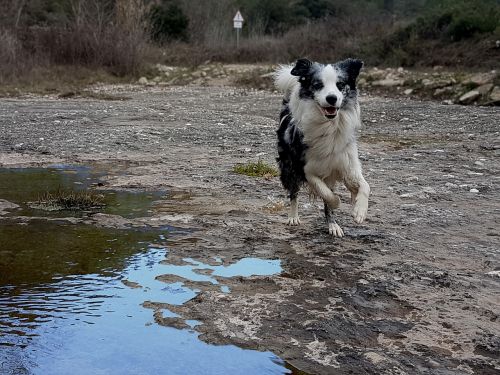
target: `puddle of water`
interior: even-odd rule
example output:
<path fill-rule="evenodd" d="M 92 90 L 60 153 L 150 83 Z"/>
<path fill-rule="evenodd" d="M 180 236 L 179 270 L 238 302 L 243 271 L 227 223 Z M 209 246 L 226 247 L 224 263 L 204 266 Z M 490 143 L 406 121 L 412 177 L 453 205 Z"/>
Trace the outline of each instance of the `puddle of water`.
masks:
<path fill-rule="evenodd" d="M 279 374 L 290 373 L 289 366 L 272 353 L 246 350 L 231 345 L 215 346 L 200 342 L 197 332 L 161 326 L 154 322 L 152 311 L 141 306 L 145 301 L 160 302 L 176 305 L 182 304 L 194 297 L 198 291 L 185 287 L 181 282 L 169 284 L 156 280 L 156 276 L 167 273 L 171 266 L 160 263 L 166 256 L 167 233 L 159 230 L 119 229 L 100 228 L 83 224 L 70 224 L 65 221 L 34 219 L 26 223 L 11 217 L 0 221 L 0 373 L 8 375 L 35 374 L 124 374 Z M 75 185 L 75 189 L 86 189 L 98 178 L 87 168 L 72 168 L 32 169 L 19 171 L 0 168 L 0 197 L 22 205 L 15 213 L 27 215 L 35 212 L 25 204 L 45 191 Z M 180 273 L 202 281 L 218 282 L 213 276 L 226 277 L 237 275 L 269 274 L 281 271 L 279 262 L 247 258 L 228 266 L 211 266 L 193 260 Z M 107 210 L 135 215 L 134 206 L 146 211 L 156 196 L 124 195 L 117 193 L 110 199 Z M 163 317 L 176 317 L 174 313 L 164 309 Z M 210 276 L 200 274 L 201 269 L 211 271 Z M 201 323 L 196 321 L 186 321 L 192 327 Z M 229 287 L 222 285 L 223 291 L 229 293 Z"/>
<path fill-rule="evenodd" d="M 190 258 L 185 258 L 184 261 L 190 263 L 190 265 L 171 265 L 165 264 L 161 270 L 163 274 L 179 276 L 197 282 L 210 282 L 213 284 L 218 284 L 217 279 L 211 276 L 218 276 L 226 278 L 238 276 L 246 277 L 255 276 L 260 276 L 277 274 L 282 271 L 280 259 L 270 260 L 255 258 L 244 258 L 239 260 L 235 263 L 226 266 L 222 265 L 218 265 L 214 266 L 197 261 Z M 220 289 L 224 292 L 229 292 L 229 288 L 223 285 Z M 201 274 L 199 271 L 208 270 L 210 275 Z M 223 262 L 219 257 L 216 261 Z"/>
<path fill-rule="evenodd" d="M 245 350 L 232 346 L 214 346 L 202 343 L 194 332 L 159 326 L 153 323 L 152 312 L 139 306 L 146 300 L 174 303 L 182 303 L 193 297 L 193 292 L 186 288 L 172 289 L 153 278 L 159 261 L 166 255 L 163 248 L 149 248 L 148 252 L 134 255 L 128 259 L 128 265 L 120 276 L 137 282 L 143 286 L 137 289 L 124 286 L 117 277 L 89 274 L 81 277 L 69 276 L 55 282 L 28 288 L 18 287 L 0 287 L 0 325 L 2 333 L 0 340 L 0 358 L 5 372 L 22 373 L 22 369 L 33 374 L 66 374 L 70 371 L 75 374 L 159 374 L 163 373 L 176 374 L 196 373 L 213 374 L 243 374 L 258 373 L 281 374 L 287 372 L 282 362 L 271 353 Z"/>
<path fill-rule="evenodd" d="M 0 289 L 0 366 L 1 374 L 72 374 L 184 374 L 188 373 L 219 374 L 278 374 L 289 373 L 282 361 L 272 353 L 244 350 L 234 346 L 215 346 L 202 343 L 194 332 L 155 325 L 151 310 L 141 307 L 143 301 L 151 301 L 181 304 L 194 297 L 197 292 L 184 287 L 181 283 L 167 284 L 155 279 L 167 267 L 159 262 L 166 256 L 161 233 L 153 232 L 119 231 L 80 225 L 62 225 L 54 222 L 34 221 L 26 226 L 18 226 L 27 232 L 33 229 L 34 236 L 50 233 L 57 239 L 39 249 L 35 242 L 22 242 L 16 246 L 18 236 L 12 236 L 13 228 L 5 229 L 5 222 L 0 227 L 2 240 L 9 239 L 10 246 L 0 245 L 2 263 Z M 135 288 L 124 285 L 123 280 L 137 282 L 141 287 Z M 40 238 L 39 246 L 48 240 L 47 236 Z M 176 316 L 166 311 L 163 316 Z M 190 321 L 193 326 L 200 322 Z M 71 246 L 80 241 L 77 247 Z"/>
<path fill-rule="evenodd" d="M 89 225 L 75 224 L 40 219 L 32 220 L 27 224 L 21 224 L 14 220 L 0 220 L 0 285 L 10 284 L 20 286 L 27 284 L 50 282 L 69 275 L 79 275 L 92 274 L 113 275 L 114 270 L 123 268 L 128 257 L 136 253 L 146 251 L 150 242 L 157 241 L 162 241 L 158 234 L 145 230 L 121 230 L 105 228 L 97 228 Z"/>
<path fill-rule="evenodd" d="M 104 172 L 98 172 L 88 167 L 82 166 L 72 166 L 56 165 L 50 168 L 0 168 L 0 198 L 19 204 L 22 209 L 14 211 L 16 215 L 31 216 L 43 216 L 60 217 L 68 215 L 68 211 L 47 211 L 31 208 L 27 203 L 37 201 L 41 195 L 47 192 L 54 192 L 61 189 L 65 190 L 80 191 L 87 190 L 95 184 L 104 176 Z M 160 192 L 140 192 L 111 190 L 95 190 L 104 195 L 105 207 L 97 211 L 109 214 L 115 214 L 129 218 L 146 216 L 151 213 L 153 202 L 163 197 L 166 193 Z M 72 215 L 83 213 L 72 211 Z"/>

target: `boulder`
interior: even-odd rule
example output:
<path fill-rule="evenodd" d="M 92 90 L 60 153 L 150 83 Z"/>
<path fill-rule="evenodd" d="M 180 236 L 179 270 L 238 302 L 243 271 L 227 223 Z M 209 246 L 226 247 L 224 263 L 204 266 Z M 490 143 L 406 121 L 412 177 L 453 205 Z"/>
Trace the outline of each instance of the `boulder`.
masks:
<path fill-rule="evenodd" d="M 427 78 L 422 80 L 422 85 L 425 87 L 429 87 L 433 85 L 434 83 L 435 82 Z"/>
<path fill-rule="evenodd" d="M 493 87 L 493 85 L 492 83 L 489 83 L 482 85 L 476 88 L 475 90 L 477 90 L 481 95 L 482 96 L 487 96 L 487 95 Z"/>
<path fill-rule="evenodd" d="M 148 83 L 148 81 L 146 77 L 141 77 L 138 81 L 139 84 L 143 85 L 147 85 Z"/>
<path fill-rule="evenodd" d="M 379 68 L 374 68 L 367 72 L 367 73 L 369 77 L 374 80 L 379 80 L 383 79 L 386 75 L 386 73 L 382 70 L 377 69 Z"/>
<path fill-rule="evenodd" d="M 489 96 L 489 100 L 493 102 L 494 103 L 500 103 L 500 88 L 499 86 L 495 86 L 491 92 Z"/>
<path fill-rule="evenodd" d="M 464 104 L 469 104 L 473 102 L 480 97 L 480 95 L 479 91 L 475 90 L 472 90 L 462 95 L 459 99 L 459 103 Z"/>
<path fill-rule="evenodd" d="M 477 86 L 481 86 L 493 82 L 497 75 L 497 71 L 491 71 L 493 72 L 475 74 L 463 82 L 466 84 Z"/>
<path fill-rule="evenodd" d="M 404 84 L 404 80 L 400 79 L 397 79 L 388 78 L 380 80 L 379 80 L 372 82 L 372 86 L 388 87 L 402 86 Z"/>
<path fill-rule="evenodd" d="M 362 78 L 358 79 L 358 85 L 361 86 L 366 86 L 367 84 L 367 80 L 365 78 Z"/>
<path fill-rule="evenodd" d="M 455 93 L 455 89 L 451 86 L 447 86 L 449 87 L 438 88 L 434 91 L 433 96 L 435 97 L 450 96 L 454 94 Z"/>
<path fill-rule="evenodd" d="M 158 63 L 157 65 L 156 63 L 156 68 L 159 72 L 166 73 L 170 72 L 171 71 L 175 70 L 175 68 L 170 66 L 163 65 Z"/>
<path fill-rule="evenodd" d="M 441 88 L 453 85 L 455 83 L 453 79 L 443 78 L 439 78 L 435 80 L 427 79 L 423 79 L 421 84 L 425 87 L 423 88 L 436 89 Z"/>

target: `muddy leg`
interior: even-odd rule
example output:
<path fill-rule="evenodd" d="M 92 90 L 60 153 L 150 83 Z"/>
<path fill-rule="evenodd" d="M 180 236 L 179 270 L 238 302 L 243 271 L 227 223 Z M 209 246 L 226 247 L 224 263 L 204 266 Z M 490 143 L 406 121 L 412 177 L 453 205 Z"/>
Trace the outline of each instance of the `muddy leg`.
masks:
<path fill-rule="evenodd" d="M 324 210 L 326 221 L 328 225 L 329 231 L 329 233 L 335 237 L 342 237 L 344 236 L 344 232 L 336 222 L 333 215 L 333 209 L 330 208 L 326 201 L 324 201 Z"/>

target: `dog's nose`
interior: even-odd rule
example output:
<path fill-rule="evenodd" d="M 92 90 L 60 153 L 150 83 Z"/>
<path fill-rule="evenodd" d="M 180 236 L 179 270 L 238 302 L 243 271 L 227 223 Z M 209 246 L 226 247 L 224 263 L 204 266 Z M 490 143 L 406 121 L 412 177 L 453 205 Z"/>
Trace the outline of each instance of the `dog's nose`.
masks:
<path fill-rule="evenodd" d="M 336 105 L 337 100 L 337 96 L 333 94 L 329 94 L 331 95 L 326 96 L 325 101 L 326 99 L 327 103 L 333 106 Z"/>

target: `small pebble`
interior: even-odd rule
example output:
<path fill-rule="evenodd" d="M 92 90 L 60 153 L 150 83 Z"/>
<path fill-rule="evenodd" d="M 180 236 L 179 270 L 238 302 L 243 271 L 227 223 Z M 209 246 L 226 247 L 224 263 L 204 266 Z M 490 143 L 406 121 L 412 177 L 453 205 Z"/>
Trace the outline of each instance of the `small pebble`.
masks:
<path fill-rule="evenodd" d="M 440 367 L 440 364 L 437 362 L 433 360 L 429 360 L 428 363 L 429 367 L 432 368 L 436 368 Z"/>
<path fill-rule="evenodd" d="M 491 271 L 486 273 L 486 275 L 493 277 L 499 277 L 500 279 L 500 270 L 494 270 L 496 271 Z"/>

